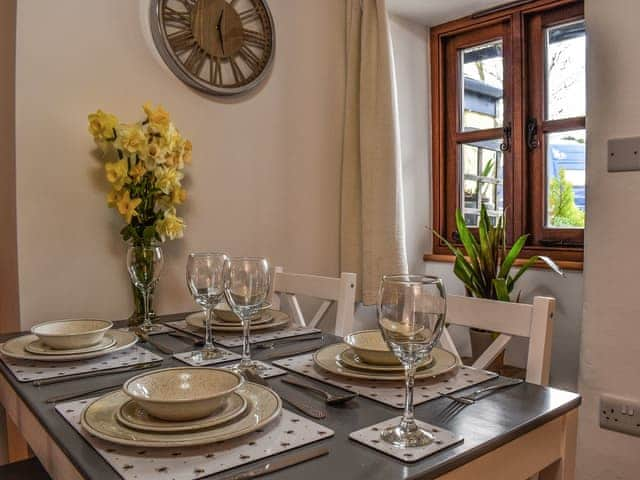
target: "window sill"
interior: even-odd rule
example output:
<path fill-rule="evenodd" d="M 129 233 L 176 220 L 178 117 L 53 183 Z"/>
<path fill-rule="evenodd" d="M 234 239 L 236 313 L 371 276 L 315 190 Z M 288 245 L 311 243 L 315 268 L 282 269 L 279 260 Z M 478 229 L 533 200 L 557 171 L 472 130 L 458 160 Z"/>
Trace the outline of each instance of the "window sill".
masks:
<path fill-rule="evenodd" d="M 424 261 L 451 263 L 455 261 L 455 255 L 437 254 L 426 254 L 422 257 Z M 573 261 L 568 261 L 567 260 L 554 262 L 563 270 L 570 271 L 583 271 L 583 262 Z M 540 261 L 531 267 L 548 270 L 549 268 L 544 262 Z M 515 266 L 522 265 L 525 261 L 525 259 L 517 259 L 515 262 Z"/>

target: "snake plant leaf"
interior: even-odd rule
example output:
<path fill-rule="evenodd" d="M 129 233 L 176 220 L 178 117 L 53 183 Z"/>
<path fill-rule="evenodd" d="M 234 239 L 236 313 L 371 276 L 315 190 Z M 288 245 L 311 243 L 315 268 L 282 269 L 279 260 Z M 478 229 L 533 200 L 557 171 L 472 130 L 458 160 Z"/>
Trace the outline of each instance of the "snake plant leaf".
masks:
<path fill-rule="evenodd" d="M 481 289 L 479 289 L 477 284 L 473 280 L 473 278 L 463 266 L 461 262 L 457 258 L 454 264 L 454 274 L 462 281 L 466 288 L 470 291 L 473 296 L 478 297 L 482 297 L 482 293 Z"/>
<path fill-rule="evenodd" d="M 564 273 L 552 259 L 546 256 L 538 256 L 538 259 L 542 261 L 550 267 L 554 272 L 563 277 L 567 277 Z"/>
<path fill-rule="evenodd" d="M 467 227 L 462 214 L 460 210 L 456 210 L 456 223 L 459 236 L 469 258 L 476 272 L 480 272 L 480 266 L 478 262 L 478 256 L 479 246 L 476 240 Z"/>
<path fill-rule="evenodd" d="M 461 262 L 461 268 L 464 268 L 467 273 L 473 278 L 475 282 L 481 283 L 481 278 L 479 277 L 477 272 L 465 257 L 461 250 L 453 245 L 441 235 L 438 232 L 434 231 L 434 233 L 438 238 L 444 242 L 447 247 L 456 257 L 456 262 Z"/>
<path fill-rule="evenodd" d="M 511 291 L 519 278 L 533 265 L 538 261 L 539 257 L 537 256 L 532 256 L 523 263 L 519 269 L 514 277 L 509 277 L 507 284 L 508 290 Z"/>
<path fill-rule="evenodd" d="M 498 277 L 506 279 L 515 261 L 520 253 L 526 242 L 528 235 L 526 234 L 519 237 L 513 245 L 509 252 L 504 259 L 498 275 Z"/>
<path fill-rule="evenodd" d="M 510 302 L 510 298 L 509 293 L 507 286 L 507 282 L 505 278 L 493 278 L 493 284 L 495 291 L 497 300 L 508 302 Z"/>

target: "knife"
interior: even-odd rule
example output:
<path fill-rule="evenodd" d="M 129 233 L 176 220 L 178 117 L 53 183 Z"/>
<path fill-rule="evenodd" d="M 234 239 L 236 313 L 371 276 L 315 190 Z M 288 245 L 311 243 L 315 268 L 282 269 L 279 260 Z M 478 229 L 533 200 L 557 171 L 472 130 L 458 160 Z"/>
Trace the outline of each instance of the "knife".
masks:
<path fill-rule="evenodd" d="M 57 395 L 59 396 L 53 396 L 46 399 L 46 403 L 56 403 L 64 401 L 71 400 L 87 395 L 101 393 L 117 389 L 122 387 L 122 383 L 117 383 L 119 384 L 105 386 L 103 387 L 88 389 L 67 394 Z"/>
<path fill-rule="evenodd" d="M 306 347 L 295 350 L 290 350 L 286 352 L 279 352 L 281 351 L 274 352 L 266 356 L 262 357 L 264 361 L 265 360 L 270 360 L 299 355 L 305 353 L 313 352 L 317 350 L 323 346 L 322 341 L 319 345 L 315 345 L 310 347 Z"/>
<path fill-rule="evenodd" d="M 99 371 L 93 371 L 58 377 L 51 378 L 49 379 L 37 380 L 33 382 L 33 386 L 42 386 L 60 383 L 80 379 L 111 374 L 123 373 L 125 372 L 141 370 L 158 366 L 162 363 L 162 360 L 158 360 L 131 366 L 124 366 L 116 367 Z"/>
<path fill-rule="evenodd" d="M 308 461 L 328 454 L 329 452 L 328 448 L 324 447 L 317 447 L 312 449 L 299 452 L 281 459 L 276 459 L 247 471 L 222 477 L 221 480 L 246 480 L 255 478 L 269 473 L 278 471 L 288 467 Z"/>
<path fill-rule="evenodd" d="M 314 408 L 302 402 L 288 398 L 278 392 L 278 396 L 284 401 L 306 415 L 318 419 L 322 419 L 326 418 L 326 411 Z M 243 374 L 248 381 L 262 385 L 270 388 L 268 383 L 259 375 L 255 369 L 243 370 Z"/>

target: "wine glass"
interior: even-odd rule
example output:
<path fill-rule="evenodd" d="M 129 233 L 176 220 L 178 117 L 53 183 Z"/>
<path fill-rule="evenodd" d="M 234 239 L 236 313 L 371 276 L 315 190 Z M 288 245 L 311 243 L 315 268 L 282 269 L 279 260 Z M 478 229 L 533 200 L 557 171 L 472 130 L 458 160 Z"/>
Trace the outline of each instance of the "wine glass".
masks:
<path fill-rule="evenodd" d="M 414 418 L 413 395 L 414 377 L 417 365 L 428 356 L 442 333 L 444 327 L 446 311 L 446 294 L 442 280 L 436 277 L 424 275 L 388 275 L 383 277 L 379 292 L 377 308 L 379 327 L 389 347 L 403 365 L 405 370 L 405 398 L 404 413 L 399 425 L 387 428 L 381 432 L 381 439 L 399 448 L 426 446 L 434 440 L 433 435 L 417 425 Z"/>
<path fill-rule="evenodd" d="M 126 260 L 128 272 L 132 282 L 142 293 L 144 305 L 144 319 L 143 323 L 139 328 L 144 332 L 149 332 L 160 329 L 153 325 L 150 318 L 150 308 L 149 301 L 151 291 L 159 279 L 164 263 L 164 255 L 160 246 L 156 245 L 129 245 Z"/>
<path fill-rule="evenodd" d="M 191 253 L 188 257 L 186 271 L 186 279 L 188 288 L 196 303 L 203 308 L 205 315 L 205 341 L 203 349 L 199 352 L 194 352 L 192 358 L 199 361 L 219 358 L 224 353 L 213 345 L 213 337 L 211 323 L 213 309 L 222 298 L 224 294 L 224 286 L 223 271 L 225 262 L 229 257 L 223 253 Z"/>
<path fill-rule="evenodd" d="M 241 373 L 247 370 L 259 369 L 258 365 L 251 360 L 250 349 L 250 330 L 251 318 L 259 313 L 270 291 L 271 281 L 271 274 L 268 262 L 265 258 L 250 257 L 229 258 L 225 263 L 225 287 L 224 291 L 227 302 L 232 310 L 241 319 L 243 330 L 243 339 L 242 358 L 236 369 Z"/>

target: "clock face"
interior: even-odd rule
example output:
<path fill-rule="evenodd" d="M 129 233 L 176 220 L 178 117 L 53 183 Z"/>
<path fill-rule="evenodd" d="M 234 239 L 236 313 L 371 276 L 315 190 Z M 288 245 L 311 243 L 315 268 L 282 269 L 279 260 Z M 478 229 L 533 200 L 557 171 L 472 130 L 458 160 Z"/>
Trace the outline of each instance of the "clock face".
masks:
<path fill-rule="evenodd" d="M 154 41 L 161 55 L 171 70 L 187 84 L 204 92 L 216 95 L 235 95 L 245 93 L 259 84 L 264 78 L 273 60 L 275 45 L 273 22 L 270 11 L 264 0 L 153 0 L 151 7 L 151 24 Z"/>

